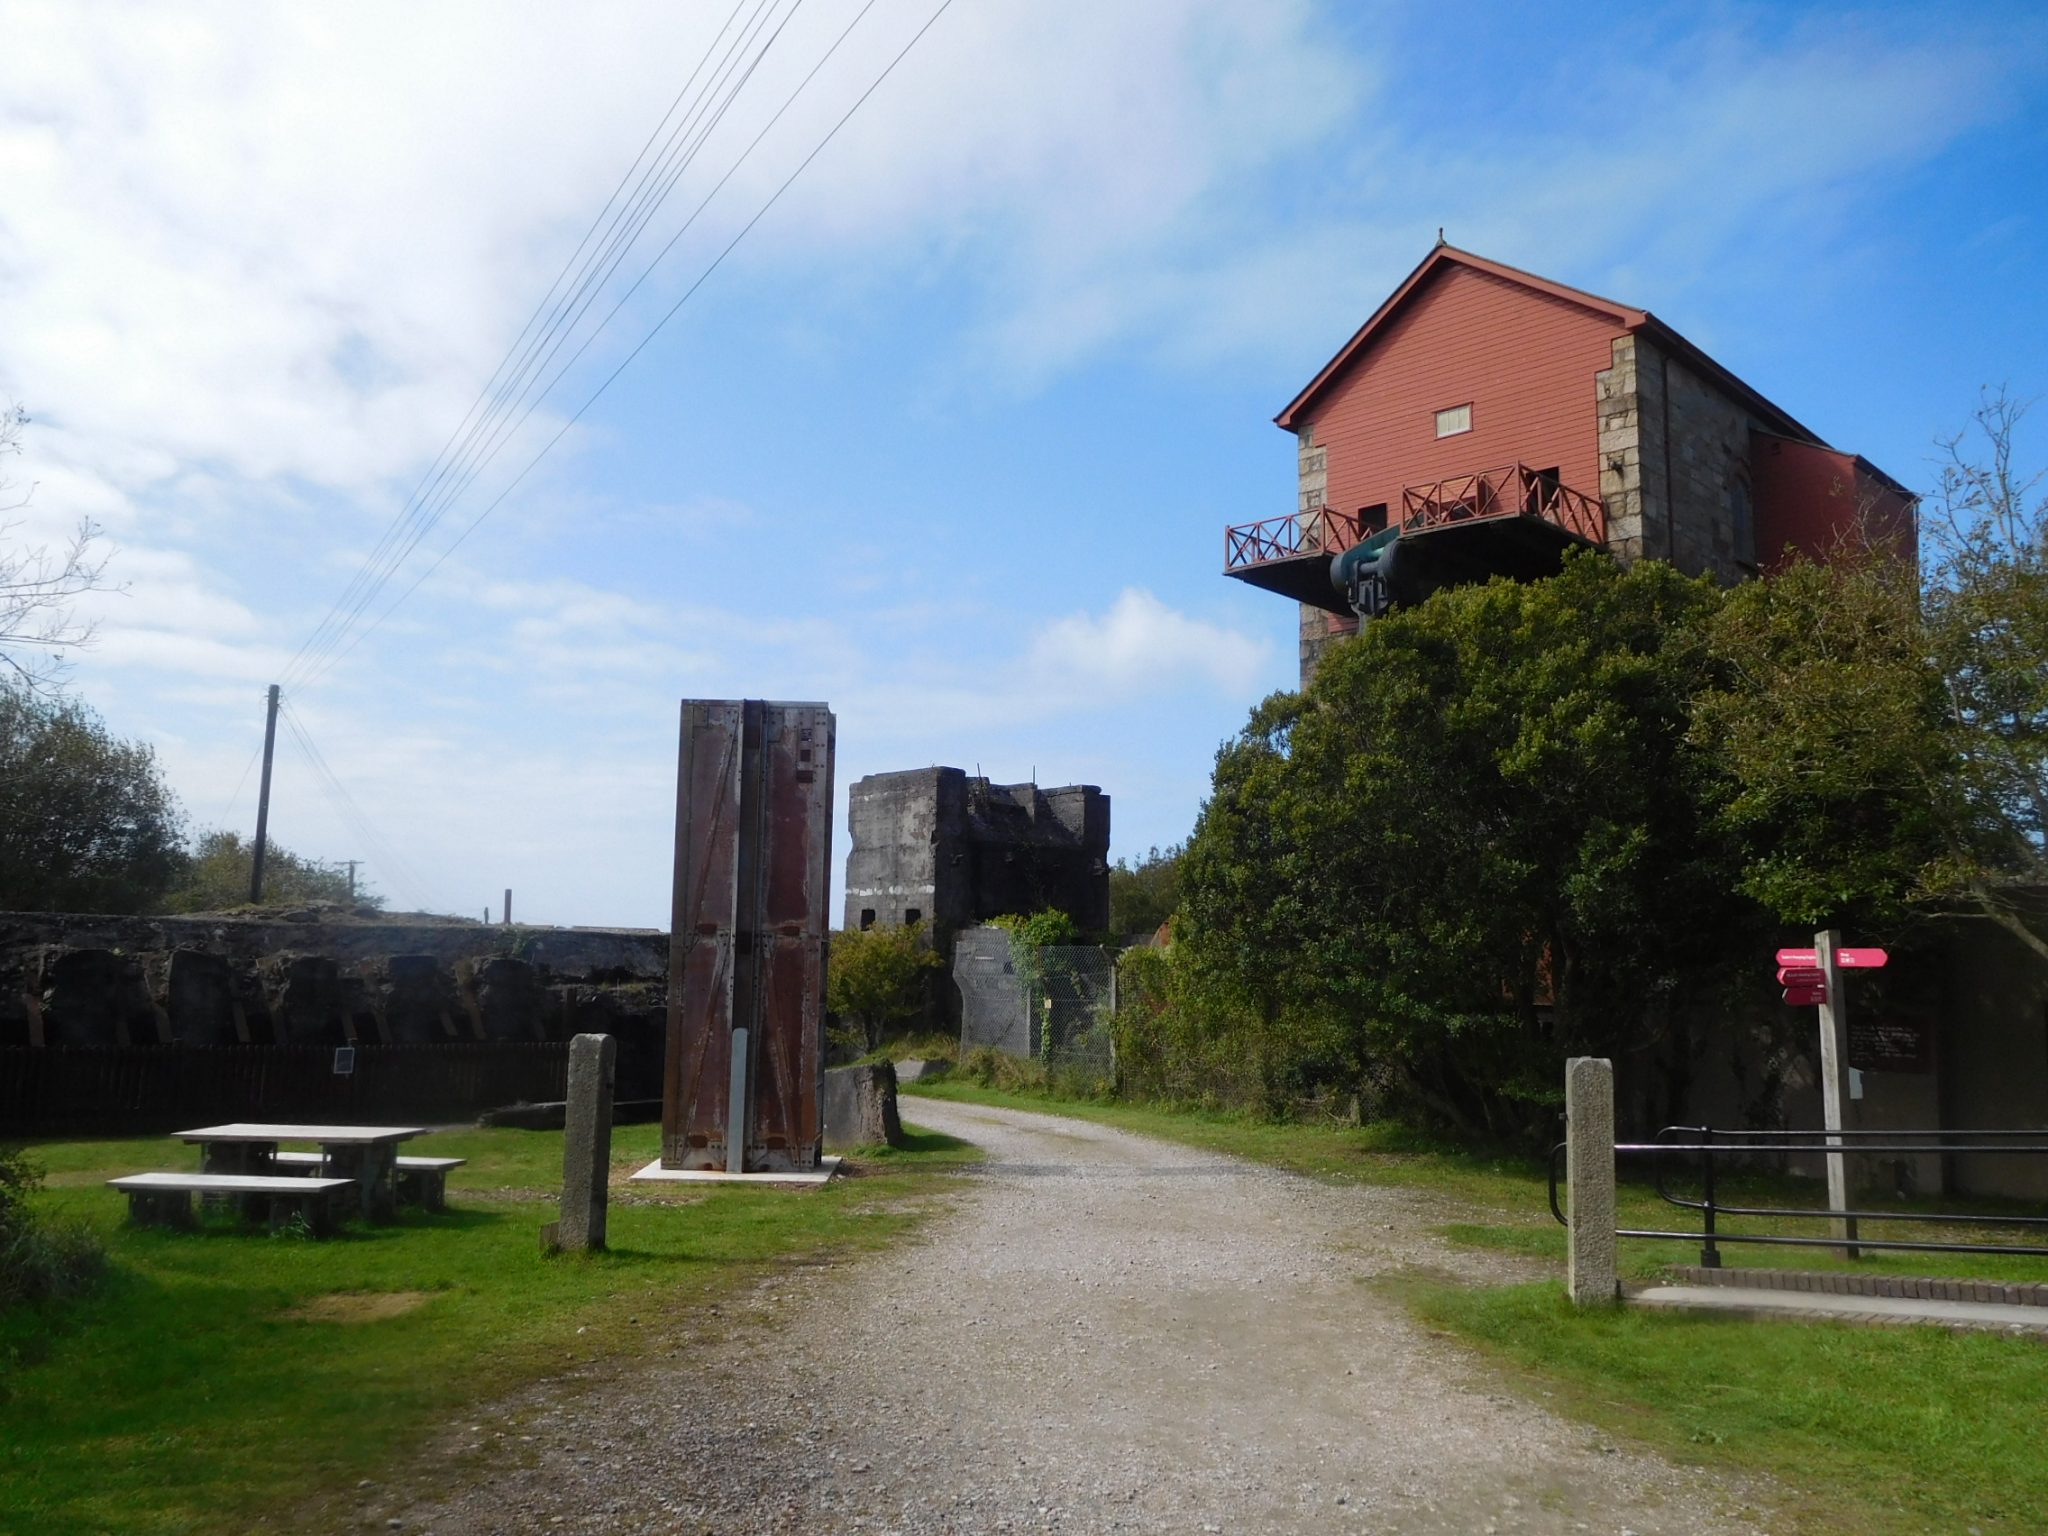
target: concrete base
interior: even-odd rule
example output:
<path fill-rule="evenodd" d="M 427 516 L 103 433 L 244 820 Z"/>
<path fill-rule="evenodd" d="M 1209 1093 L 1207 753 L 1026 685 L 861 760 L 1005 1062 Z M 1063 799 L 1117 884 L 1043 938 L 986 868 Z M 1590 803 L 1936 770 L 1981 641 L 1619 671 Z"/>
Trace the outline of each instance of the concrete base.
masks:
<path fill-rule="evenodd" d="M 837 1156 L 822 1157 L 818 1169 L 807 1171 L 735 1173 L 713 1169 L 666 1169 L 657 1159 L 630 1176 L 630 1180 L 636 1182 L 707 1183 L 771 1185 L 820 1185 L 829 1181 L 837 1172 L 844 1159 Z"/>
<path fill-rule="evenodd" d="M 1961 1330 L 1987 1329 L 2014 1332 L 2048 1333 L 2048 1309 L 2034 1306 L 1784 1291 L 1729 1287 L 1672 1285 L 1646 1287 L 1625 1296 L 1630 1305 L 1758 1317 L 1840 1321 L 1868 1324 L 1929 1325 Z"/>

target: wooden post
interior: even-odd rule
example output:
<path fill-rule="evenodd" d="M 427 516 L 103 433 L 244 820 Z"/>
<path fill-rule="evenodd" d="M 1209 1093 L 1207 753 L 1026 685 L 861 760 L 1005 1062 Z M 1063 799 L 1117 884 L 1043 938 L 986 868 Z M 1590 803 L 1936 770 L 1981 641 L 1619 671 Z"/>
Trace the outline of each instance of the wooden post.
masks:
<path fill-rule="evenodd" d="M 267 841 L 267 823 L 271 790 L 275 735 L 280 695 L 279 685 L 273 684 L 268 687 L 266 723 L 262 759 L 258 811 L 253 850 L 250 900 L 252 904 L 260 902 Z"/>
<path fill-rule="evenodd" d="M 1822 1109 L 1827 1148 L 1840 1148 L 1843 1144 L 1838 1133 L 1844 1129 L 1843 1077 L 1846 1070 L 1847 1012 L 1841 972 L 1836 957 L 1841 935 L 1833 929 L 1815 934 L 1815 950 L 1826 998 L 1818 1007 Z M 1840 1213 L 1849 1209 L 1846 1153 L 1832 1150 L 1825 1152 L 1829 1209 Z M 1844 1257 L 1858 1258 L 1856 1220 L 1844 1214 L 1831 1220 L 1832 1235 L 1843 1243 Z"/>

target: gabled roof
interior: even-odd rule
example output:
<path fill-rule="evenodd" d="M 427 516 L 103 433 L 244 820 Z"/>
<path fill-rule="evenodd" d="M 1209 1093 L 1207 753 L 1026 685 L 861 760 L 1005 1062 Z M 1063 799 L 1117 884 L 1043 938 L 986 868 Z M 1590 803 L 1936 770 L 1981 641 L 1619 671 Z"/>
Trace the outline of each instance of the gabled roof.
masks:
<path fill-rule="evenodd" d="M 1290 432 L 1324 391 L 1358 359 L 1385 327 L 1415 299 L 1444 267 L 1462 266 L 1611 319 L 1619 331 L 1645 334 L 1747 405 L 1785 435 L 1816 443 L 1823 440 L 1648 312 L 1470 253 L 1440 241 L 1336 354 L 1274 420 Z"/>

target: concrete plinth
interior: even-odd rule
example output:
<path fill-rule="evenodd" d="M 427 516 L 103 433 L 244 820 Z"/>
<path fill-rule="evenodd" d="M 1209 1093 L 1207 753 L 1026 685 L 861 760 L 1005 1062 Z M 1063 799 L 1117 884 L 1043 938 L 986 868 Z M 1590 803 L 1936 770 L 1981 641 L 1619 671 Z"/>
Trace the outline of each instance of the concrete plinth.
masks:
<path fill-rule="evenodd" d="M 665 1167 L 658 1159 L 630 1176 L 632 1182 L 778 1185 L 818 1185 L 826 1183 L 836 1174 L 843 1161 L 839 1156 L 821 1157 L 816 1168 L 807 1170 L 732 1173 L 721 1169 L 682 1169 Z"/>

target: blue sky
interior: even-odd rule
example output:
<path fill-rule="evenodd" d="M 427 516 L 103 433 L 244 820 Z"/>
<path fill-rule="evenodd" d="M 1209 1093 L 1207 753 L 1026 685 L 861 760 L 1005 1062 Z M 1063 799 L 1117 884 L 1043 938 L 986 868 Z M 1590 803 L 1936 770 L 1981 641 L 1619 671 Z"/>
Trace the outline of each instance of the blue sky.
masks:
<path fill-rule="evenodd" d="M 841 789 L 859 774 L 940 762 L 1110 792 L 1120 854 L 1186 835 L 1218 742 L 1295 669 L 1291 608 L 1220 577 L 1221 527 L 1292 508 L 1292 441 L 1269 420 L 1445 229 L 1454 243 L 1651 309 L 1827 437 L 1922 485 L 1933 439 L 1963 425 L 1982 384 L 2048 394 L 2043 246 L 2048 30 L 2032 6 L 1522 6 L 1324 5 L 1302 0 L 957 0 L 872 99 L 535 473 L 380 627 L 324 675 L 286 684 L 293 714 L 347 793 L 339 810 L 286 733 L 272 827 L 297 852 L 359 859 L 394 903 L 480 913 L 509 884 L 526 921 L 664 924 L 679 697 L 823 697 L 839 710 Z M 106 525 L 126 592 L 95 603 L 101 633 L 72 680 L 118 732 L 152 739 L 196 824 L 250 827 L 260 702 L 399 509 L 729 9 L 727 5 L 179 9 L 6 3 L 0 16 L 0 391 L 34 415 L 26 454 L 0 470 L 36 488 L 13 539 L 51 538 L 83 514 Z M 881 0 L 530 425 L 551 434 L 929 16 L 937 0 Z M 641 248 L 649 255 L 860 8 L 851 0 L 805 0 Z M 523 464 L 535 437 L 508 448 L 394 580 L 402 590 Z"/>

